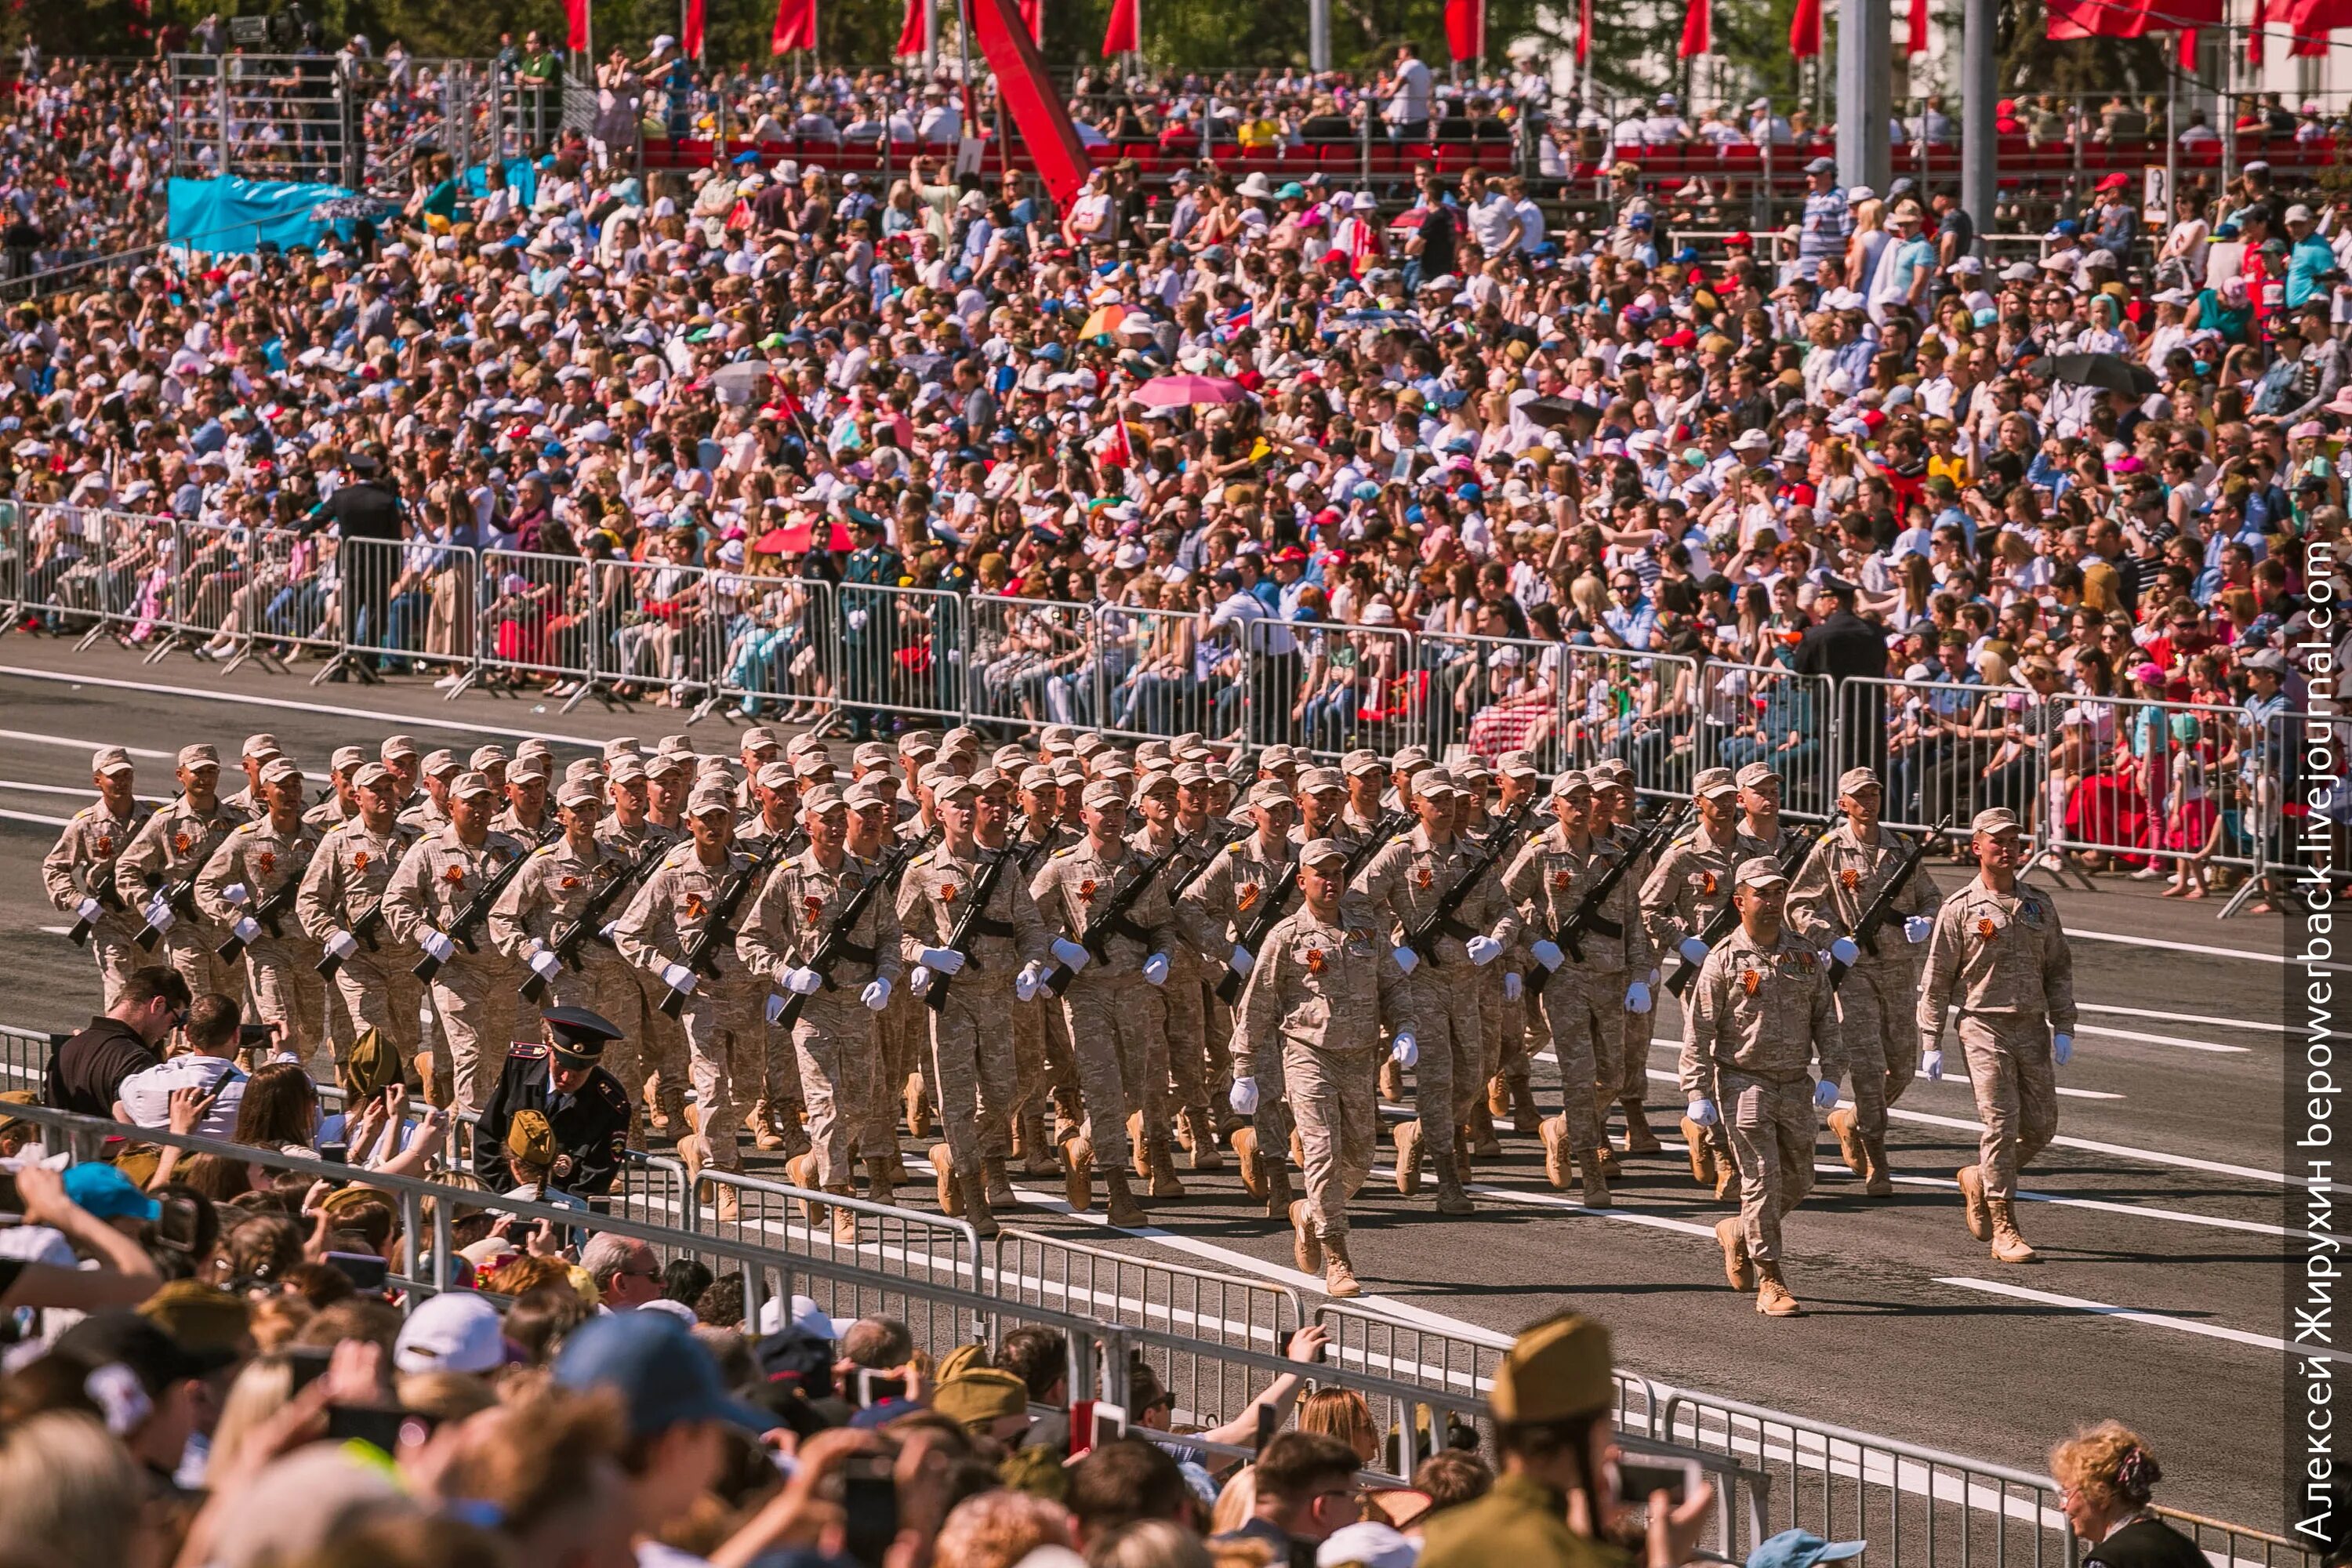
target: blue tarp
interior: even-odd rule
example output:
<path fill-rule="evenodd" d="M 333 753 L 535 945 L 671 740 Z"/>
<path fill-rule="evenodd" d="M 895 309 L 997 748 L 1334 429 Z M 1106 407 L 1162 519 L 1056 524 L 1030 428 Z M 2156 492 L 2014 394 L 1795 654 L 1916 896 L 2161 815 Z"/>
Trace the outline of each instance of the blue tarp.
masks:
<path fill-rule="evenodd" d="M 168 191 L 168 240 L 206 251 L 249 253 L 262 241 L 271 241 L 282 247 L 317 244 L 331 230 L 348 230 L 348 222 L 339 225 L 313 217 L 314 210 L 330 202 L 348 200 L 353 193 L 331 184 L 259 181 L 231 177 L 209 180 L 171 179 Z"/>

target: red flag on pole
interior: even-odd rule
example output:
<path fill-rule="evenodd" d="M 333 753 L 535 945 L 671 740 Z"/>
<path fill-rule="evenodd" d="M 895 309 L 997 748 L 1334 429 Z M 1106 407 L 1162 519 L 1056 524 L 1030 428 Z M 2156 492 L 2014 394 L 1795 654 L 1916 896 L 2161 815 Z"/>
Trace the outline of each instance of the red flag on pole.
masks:
<path fill-rule="evenodd" d="M 1817 58 L 1822 53 L 1823 19 L 1821 0 L 1797 0 L 1790 25 L 1790 47 L 1793 57 L 1801 58 Z"/>
<path fill-rule="evenodd" d="M 2246 36 L 2246 61 L 2251 66 L 2260 66 L 2263 61 L 2263 32 L 2267 19 L 2265 0 L 2253 0 L 2252 18 Z"/>
<path fill-rule="evenodd" d="M 793 50 L 814 50 L 817 46 L 817 0 L 778 0 L 778 7 L 772 33 L 771 54 L 780 56 Z"/>
<path fill-rule="evenodd" d="M 1104 57 L 1137 51 L 1139 46 L 1139 0 L 1114 0 L 1101 51 Z"/>
<path fill-rule="evenodd" d="M 2048 0 L 2046 37 L 2055 40 L 2097 37 L 2131 38 L 2142 37 L 2150 32 L 2222 25 L 2222 0 Z"/>
<path fill-rule="evenodd" d="M 1018 0 L 1017 9 L 1024 27 L 1028 33 L 1033 42 L 1042 45 L 1043 34 L 1043 0 Z"/>
<path fill-rule="evenodd" d="M 1579 24 L 1575 47 L 1575 59 L 1579 66 L 1584 65 L 1590 57 L 1593 41 L 1593 0 L 1580 0 Z"/>
<path fill-rule="evenodd" d="M 1689 58 L 1711 52 L 1711 0 L 1689 0 L 1677 53 L 1678 58 Z"/>
<path fill-rule="evenodd" d="M 681 29 L 681 50 L 686 57 L 698 60 L 703 57 L 705 30 L 705 0 L 685 0 Z"/>
<path fill-rule="evenodd" d="M 2334 28 L 2352 26 L 2352 0 L 2287 0 L 2284 18 L 2294 31 L 2289 54 L 2291 58 L 2325 58 L 2329 52 L 2328 34 Z"/>
<path fill-rule="evenodd" d="M 590 0 L 563 0 L 567 24 L 567 48 L 575 53 L 587 50 L 590 42 L 589 26 Z"/>
<path fill-rule="evenodd" d="M 1446 0 L 1444 17 L 1450 59 L 1456 61 L 1475 60 L 1483 52 L 1483 37 L 1485 22 L 1485 0 Z"/>
<path fill-rule="evenodd" d="M 2177 64 L 2181 70 L 2191 73 L 2195 71 L 2200 29 L 2187 27 L 2177 34 Z"/>
<path fill-rule="evenodd" d="M 1906 54 L 1914 56 L 1926 53 L 1928 47 L 1929 0 L 1910 0 L 1908 14 L 1908 33 Z"/>
<path fill-rule="evenodd" d="M 894 52 L 902 57 L 924 54 L 930 23 L 931 0 L 906 0 L 901 29 Z"/>

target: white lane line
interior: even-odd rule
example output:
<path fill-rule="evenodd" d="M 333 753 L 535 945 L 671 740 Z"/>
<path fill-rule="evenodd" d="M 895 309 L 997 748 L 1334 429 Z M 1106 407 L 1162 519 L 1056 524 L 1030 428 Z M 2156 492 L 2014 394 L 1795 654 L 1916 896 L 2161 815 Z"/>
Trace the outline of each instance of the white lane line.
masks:
<path fill-rule="evenodd" d="M 13 740 L 89 752 L 106 743 L 40 732 L 0 729 L 0 740 Z M 5 787 L 47 793 L 89 795 L 94 792 L 83 786 L 58 786 L 10 782 Z M 134 746 L 118 747 L 133 757 L 176 763 L 177 752 Z M 324 783 L 331 774 L 311 769 L 304 773 L 305 781 Z M 137 799 L 162 803 L 173 797 L 142 795 Z M 232 776 L 242 776 L 238 769 L 230 769 Z"/>
<path fill-rule="evenodd" d="M 94 798 L 94 790 L 89 785 L 54 785 L 11 780 L 0 780 L 0 792 L 34 794 L 71 796 L 87 800 Z M 160 805 L 168 804 L 173 797 L 151 795 L 134 795 L 135 801 Z"/>
<path fill-rule="evenodd" d="M 2124 1094 L 2107 1091 L 2096 1091 L 2057 1085 L 2056 1091 L 2061 1096 L 2106 1101 L 2121 1100 L 2126 1098 Z M 1383 1105 L 1382 1110 L 1409 1119 L 1416 1113 L 1409 1108 L 1400 1106 L 1392 1108 Z M 1549 1051 L 1536 1052 L 1531 1059 L 1557 1063 L 1556 1053 Z"/>
<path fill-rule="evenodd" d="M 400 730 L 422 729 L 505 736 L 532 737 L 590 748 L 602 748 L 604 738 L 560 734 L 551 731 L 268 697 L 223 689 L 180 687 L 0 665 L 0 676 L 109 689 L 142 691 L 167 696 L 378 721 Z"/>
<path fill-rule="evenodd" d="M 2290 961 L 2282 953 L 2240 948 L 2193 943 L 2134 935 L 2081 929 L 2069 926 L 2064 932 L 2072 939 L 2108 942 L 2138 948 L 2184 952 L 2205 956 L 2222 957 L 2284 965 Z"/>
<path fill-rule="evenodd" d="M 2082 1023 L 2078 1020 L 2075 1030 L 2079 1034 L 2117 1038 L 2140 1043 L 2149 1043 L 2214 1054 L 2251 1054 L 2251 1047 L 2118 1028 L 2108 1026 Z"/>
<path fill-rule="evenodd" d="M 2187 1023 L 2235 1030 L 2273 1032 L 2284 1035 L 2289 1032 L 2287 1025 L 2259 1019 L 2228 1018 L 2134 1007 L 2077 1002 L 2078 1012 L 2103 1014 L 2168 1022 Z"/>
<path fill-rule="evenodd" d="M 36 929 L 44 933 L 63 936 L 70 934 L 71 928 L 64 925 L 41 925 Z"/>
<path fill-rule="evenodd" d="M 2037 1290 L 1997 1281 L 1963 1277 L 1939 1277 L 1937 1283 L 2097 1316 L 2103 1316 L 2281 1352 L 2332 1360 L 2352 1360 L 2352 1352 L 2299 1347 L 2275 1337 L 2143 1310 L 2126 1308 L 2085 1299 Z"/>
<path fill-rule="evenodd" d="M 10 810 L 0 810 L 0 820 L 17 822 L 33 825 L 61 828 L 70 825 L 70 818 Z"/>
<path fill-rule="evenodd" d="M 2310 1239 L 2309 1233 L 2289 1230 L 2283 1226 L 2210 1215 L 2165 1208 L 2069 1197 L 2019 1188 L 2014 1195 L 2022 1200 L 2141 1218 L 2285 1238 Z M 1893 1179 L 1898 1184 L 1958 1192 L 1958 1183 L 1953 1179 L 1897 1174 Z M 1816 1169 L 1846 1174 L 1845 1166 L 1823 1164 Z"/>

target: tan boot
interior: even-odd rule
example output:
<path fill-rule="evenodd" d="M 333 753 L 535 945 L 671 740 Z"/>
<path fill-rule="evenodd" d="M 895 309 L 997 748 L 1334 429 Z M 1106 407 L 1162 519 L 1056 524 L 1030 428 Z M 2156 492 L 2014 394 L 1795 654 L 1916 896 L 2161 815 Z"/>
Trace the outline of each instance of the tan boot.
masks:
<path fill-rule="evenodd" d="M 1475 1153 L 1472 1131 L 1467 1127 L 1457 1128 L 1454 1160 L 1456 1175 L 1465 1185 L 1475 1179 L 1474 1163 Z"/>
<path fill-rule="evenodd" d="M 869 1201 L 882 1205 L 894 1205 L 896 1180 L 891 1162 L 886 1159 L 869 1157 L 866 1162 Z"/>
<path fill-rule="evenodd" d="M 1476 1155 L 1483 1158 L 1499 1158 L 1502 1152 L 1492 1115 L 1482 1107 L 1472 1123 L 1469 1139 L 1465 1147 L 1475 1151 Z"/>
<path fill-rule="evenodd" d="M 1334 1235 L 1321 1239 L 1325 1268 L 1326 1292 L 1328 1297 L 1338 1300 L 1352 1299 L 1362 1294 L 1362 1288 L 1353 1269 L 1348 1248 L 1348 1238 L 1343 1235 Z"/>
<path fill-rule="evenodd" d="M 721 1224 L 736 1224 L 740 1219 L 740 1189 L 730 1184 L 719 1184 L 712 1188 L 711 1212 L 715 1220 Z M 706 1166 L 709 1173 L 740 1175 L 740 1168 L 713 1164 Z"/>
<path fill-rule="evenodd" d="M 1133 1111 L 1128 1119 L 1127 1128 L 1130 1150 L 1130 1163 L 1133 1174 L 1139 1180 L 1148 1180 L 1150 1175 L 1144 1113 L 1140 1111 Z"/>
<path fill-rule="evenodd" d="M 1605 1169 L 1593 1152 L 1587 1152 L 1580 1166 L 1580 1197 L 1586 1207 L 1605 1208 L 1614 1205 Z"/>
<path fill-rule="evenodd" d="M 814 1151 L 792 1157 L 786 1163 L 786 1179 L 789 1185 L 807 1190 L 815 1190 L 819 1186 L 814 1167 L 816 1163 Z M 825 1206 L 814 1200 L 803 1200 L 804 1219 L 813 1226 L 823 1224 Z"/>
<path fill-rule="evenodd" d="M 1392 1133 L 1396 1148 L 1395 1184 L 1401 1194 L 1410 1196 L 1417 1194 L 1421 1184 L 1421 1158 L 1423 1141 L 1423 1127 L 1419 1119 L 1398 1123 Z"/>
<path fill-rule="evenodd" d="M 941 1212 L 952 1216 L 960 1215 L 962 1207 L 961 1186 L 953 1161 L 950 1145 L 942 1142 L 930 1146 L 929 1156 L 935 1173 L 936 1197 Z"/>
<path fill-rule="evenodd" d="M 1695 1183 L 1703 1187 L 1714 1187 L 1717 1181 L 1717 1161 L 1714 1149 L 1707 1137 L 1707 1130 L 1685 1115 L 1681 1119 L 1680 1127 L 1686 1141 L 1690 1169 Z"/>
<path fill-rule="evenodd" d="M 1980 1242 L 1990 1242 L 1992 1235 L 1991 1217 L 1979 1167 L 1974 1164 L 1959 1169 L 1955 1174 L 1964 1199 L 1966 1223 L 1970 1236 Z"/>
<path fill-rule="evenodd" d="M 1046 1137 L 1042 1115 L 1034 1112 L 1017 1121 L 1015 1130 L 1021 1144 L 1014 1152 L 1021 1159 L 1024 1174 L 1033 1177 L 1056 1174 L 1058 1168 L 1054 1160 L 1052 1148 Z"/>
<path fill-rule="evenodd" d="M 1717 1222 L 1714 1227 L 1723 1256 L 1726 1278 L 1733 1289 L 1744 1293 L 1756 1289 L 1755 1274 L 1747 1247 L 1741 1221 L 1737 1217 L 1727 1217 Z"/>
<path fill-rule="evenodd" d="M 856 1247 L 859 1240 L 856 1212 L 848 1207 L 836 1205 L 832 1207 L 832 1235 L 835 1245 Z M 854 1188 L 845 1183 L 829 1189 L 841 1196 L 854 1196 Z"/>
<path fill-rule="evenodd" d="M 1281 1219 L 1287 1216 L 1294 1200 L 1294 1190 L 1287 1166 L 1276 1163 L 1265 1168 L 1265 1202 L 1267 1218 Z"/>
<path fill-rule="evenodd" d="M 1864 1174 L 1867 1161 L 1865 1146 L 1858 1126 L 1858 1115 L 1855 1108 L 1840 1106 L 1828 1112 L 1827 1124 L 1837 1141 L 1842 1157 L 1849 1171 L 1857 1175 Z"/>
<path fill-rule="evenodd" d="M 990 1157 L 982 1160 L 982 1184 L 987 1202 L 991 1207 L 1008 1209 L 1016 1206 L 1019 1201 L 1009 1182 L 1005 1160 L 1001 1157 Z"/>
<path fill-rule="evenodd" d="M 1259 1151 L 1256 1132 L 1254 1127 L 1245 1126 L 1235 1130 L 1232 1135 L 1232 1145 L 1235 1153 L 1239 1175 L 1245 1191 L 1253 1197 L 1263 1198 L 1266 1195 L 1265 1168 Z"/>
<path fill-rule="evenodd" d="M 1435 1207 L 1439 1214 L 1451 1216 L 1469 1215 L 1475 1212 L 1475 1205 L 1464 1188 L 1464 1184 L 1458 1176 L 1449 1170 L 1441 1169 L 1438 1181 L 1438 1191 Z"/>
<path fill-rule="evenodd" d="M 958 1184 L 961 1189 L 964 1216 L 972 1226 L 975 1236 L 983 1239 L 993 1237 L 999 1234 L 1000 1226 L 992 1211 L 982 1177 L 967 1174 L 960 1177 Z"/>
<path fill-rule="evenodd" d="M 1622 1167 L 1618 1154 L 1613 1147 L 1604 1141 L 1592 1151 L 1593 1157 L 1599 1161 L 1601 1169 L 1612 1180 L 1622 1176 Z"/>
<path fill-rule="evenodd" d="M 1756 1268 L 1759 1278 L 1756 1299 L 1756 1310 L 1759 1314 L 1778 1318 L 1803 1315 L 1803 1310 L 1789 1289 L 1778 1262 L 1759 1264 Z"/>
<path fill-rule="evenodd" d="M 1313 1274 L 1322 1270 L 1324 1258 L 1323 1247 L 1317 1236 L 1313 1220 L 1305 1199 L 1292 1201 L 1286 1210 L 1293 1235 L 1295 1262 L 1302 1273 Z"/>
<path fill-rule="evenodd" d="M 1401 1102 L 1403 1098 L 1402 1071 L 1393 1060 L 1384 1058 L 1378 1071 L 1378 1090 L 1381 1100 L 1391 1103 Z"/>
<path fill-rule="evenodd" d="M 781 1108 L 772 1119 L 776 1133 L 782 1139 L 782 1148 L 789 1158 L 809 1152 L 813 1147 L 803 1124 L 802 1109 L 796 1106 L 787 1105 Z"/>
<path fill-rule="evenodd" d="M 1091 1143 L 1082 1136 L 1076 1136 L 1063 1143 L 1066 1202 L 1074 1212 L 1084 1213 L 1091 1210 L 1092 1199 L 1091 1184 L 1093 1158 Z"/>
<path fill-rule="evenodd" d="M 1548 1182 L 1555 1190 L 1565 1191 L 1569 1187 L 1572 1156 L 1569 1142 L 1570 1133 L 1563 1116 L 1543 1121 L 1539 1130 L 1545 1154 L 1545 1172 Z"/>
<path fill-rule="evenodd" d="M 761 1099 L 753 1106 L 750 1119 L 756 1146 L 763 1152 L 782 1151 L 786 1145 L 786 1142 L 777 1123 L 767 1100 Z"/>
<path fill-rule="evenodd" d="M 1730 1160 L 1717 1155 L 1717 1175 L 1714 1196 L 1718 1203 L 1737 1206 L 1740 1201 L 1742 1186 L 1740 1174 L 1736 1166 Z"/>
<path fill-rule="evenodd" d="M 910 1074 L 904 1086 L 903 1092 L 907 1123 L 910 1135 L 919 1141 L 927 1137 L 931 1129 L 930 1110 L 919 1074 Z"/>
<path fill-rule="evenodd" d="M 1502 1118 L 1509 1113 L 1508 1086 L 1502 1075 L 1496 1074 L 1489 1079 L 1486 1088 L 1486 1110 L 1490 1118 Z"/>
<path fill-rule="evenodd" d="M 1213 1121 L 1205 1107 L 1188 1108 L 1182 1114 L 1181 1121 L 1189 1136 L 1188 1147 L 1192 1169 L 1196 1173 L 1222 1170 L 1223 1159 L 1215 1133 Z"/>
<path fill-rule="evenodd" d="M 1864 1173 L 1865 1195 L 1879 1197 L 1891 1196 L 1894 1189 L 1884 1137 L 1865 1137 L 1864 1141 Z"/>
<path fill-rule="evenodd" d="M 1149 1222 L 1145 1212 L 1133 1194 L 1127 1170 L 1114 1166 L 1104 1172 L 1108 1189 L 1107 1217 L 1113 1226 L 1129 1228 L 1140 1227 Z"/>
<path fill-rule="evenodd" d="M 1656 1153 L 1662 1151 L 1663 1145 L 1647 1123 L 1644 1102 L 1637 1100 L 1626 1100 L 1622 1102 L 1626 1120 L 1627 1129 L 1625 1152 L 1629 1156 Z"/>
<path fill-rule="evenodd" d="M 2023 1237 L 2016 1224 L 2013 1200 L 2007 1198 L 1988 1198 L 1991 1226 L 1990 1255 L 1994 1260 L 2006 1264 L 2018 1265 L 2036 1264 L 2040 1261 L 2039 1254 Z"/>
<path fill-rule="evenodd" d="M 1515 1079 L 1507 1080 L 1513 1131 L 1522 1135 L 1538 1132 L 1542 1121 L 1533 1092 L 1531 1080 Z"/>
<path fill-rule="evenodd" d="M 1147 1178 L 1149 1194 L 1154 1199 L 1182 1199 L 1186 1194 L 1176 1170 L 1171 1143 L 1164 1136 L 1149 1140 L 1147 1153 Z"/>

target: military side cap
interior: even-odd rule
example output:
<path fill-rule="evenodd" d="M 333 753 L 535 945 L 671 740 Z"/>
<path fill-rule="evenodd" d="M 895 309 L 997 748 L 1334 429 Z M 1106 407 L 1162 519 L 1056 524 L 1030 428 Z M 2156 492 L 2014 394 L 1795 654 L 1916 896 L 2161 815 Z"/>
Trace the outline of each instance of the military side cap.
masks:
<path fill-rule="evenodd" d="M 1992 807 L 1978 812 L 1971 821 L 1971 834 L 1997 835 L 2021 830 L 2021 825 L 2013 812 L 2006 807 Z"/>
<path fill-rule="evenodd" d="M 1028 1391 L 1023 1379 L 1011 1372 L 986 1366 L 970 1368 L 939 1384 L 930 1401 L 933 1410 L 965 1426 L 980 1426 L 1008 1416 L 1026 1414 Z"/>
<path fill-rule="evenodd" d="M 1302 865 L 1315 865 L 1337 860 L 1344 864 L 1347 858 L 1347 851 L 1334 840 L 1328 837 L 1318 837 L 1308 841 L 1300 848 L 1299 857 Z"/>
<path fill-rule="evenodd" d="M 1611 1341 L 1607 1328 L 1595 1319 L 1569 1311 L 1538 1324 L 1519 1334 L 1495 1373 L 1489 1406 L 1497 1421 L 1521 1424 L 1569 1421 L 1609 1409 L 1615 1402 Z"/>
<path fill-rule="evenodd" d="M 1695 797 L 1702 799 L 1725 794 L 1736 793 L 1739 785 L 1732 771 L 1727 768 L 1716 767 L 1699 771 L 1694 782 L 1693 794 Z"/>
<path fill-rule="evenodd" d="M 1565 797 L 1576 793 L 1591 794 L 1593 781 L 1585 773 L 1569 769 L 1558 774 L 1553 780 L 1550 792 L 1555 798 Z"/>
<path fill-rule="evenodd" d="M 370 1027 L 361 1032 L 347 1054 L 341 1074 L 347 1095 L 362 1098 L 375 1094 L 401 1080 L 403 1075 L 399 1054 L 384 1038 L 380 1029 Z"/>
<path fill-rule="evenodd" d="M 1839 777 L 1837 787 L 1839 795 L 1854 795 L 1865 788 L 1882 788 L 1881 782 L 1874 770 L 1867 766 L 1857 766 L 1844 771 Z"/>
<path fill-rule="evenodd" d="M 541 1167 L 551 1166 L 556 1157 L 556 1146 L 551 1122 L 544 1113 L 537 1110 L 526 1110 L 517 1113 L 510 1121 L 505 1142 L 509 1156 L 521 1164 Z"/>
<path fill-rule="evenodd" d="M 1775 884 L 1785 884 L 1788 879 L 1776 859 L 1767 856 L 1756 856 L 1742 861 L 1737 868 L 1736 880 L 1738 885 L 1756 888 Z"/>
<path fill-rule="evenodd" d="M 625 1031 L 589 1008 L 573 1006 L 546 1009 L 542 1015 L 552 1037 L 555 1055 L 592 1064 L 600 1060 L 606 1042 L 624 1037 Z"/>

